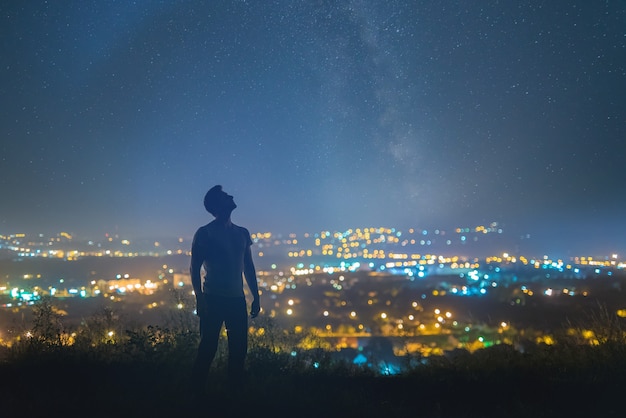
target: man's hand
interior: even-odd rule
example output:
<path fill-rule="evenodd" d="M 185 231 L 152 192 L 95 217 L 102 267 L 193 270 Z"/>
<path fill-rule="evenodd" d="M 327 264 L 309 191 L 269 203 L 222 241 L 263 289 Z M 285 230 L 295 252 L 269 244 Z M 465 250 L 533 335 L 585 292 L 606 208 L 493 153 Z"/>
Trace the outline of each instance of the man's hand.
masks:
<path fill-rule="evenodd" d="M 257 298 L 255 298 L 252 303 L 251 308 L 250 314 L 252 318 L 256 318 L 258 315 L 260 311 L 260 300 Z"/>

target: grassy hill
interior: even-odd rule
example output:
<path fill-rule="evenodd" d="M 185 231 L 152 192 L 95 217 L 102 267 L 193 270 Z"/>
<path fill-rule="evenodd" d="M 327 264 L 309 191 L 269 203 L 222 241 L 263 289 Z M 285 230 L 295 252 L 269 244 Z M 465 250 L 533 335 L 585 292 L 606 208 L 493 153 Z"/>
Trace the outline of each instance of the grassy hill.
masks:
<path fill-rule="evenodd" d="M 112 319 L 106 311 L 86 321 L 81 329 L 70 335 L 63 334 L 56 325 L 54 311 L 44 303 L 36 308 L 32 333 L 7 347 L 0 345 L 0 416 L 50 417 L 177 417 L 188 416 L 236 417 L 243 416 L 294 417 L 423 417 L 434 418 L 523 417 L 621 417 L 625 415 L 623 400 L 626 383 L 626 337 L 616 316 L 598 316 L 593 331 L 596 337 L 594 346 L 565 333 L 552 345 L 529 343 L 515 346 L 502 344 L 474 351 L 456 350 L 441 356 L 400 358 L 405 368 L 396 375 L 384 375 L 379 367 L 358 366 L 323 349 L 293 349 L 276 340 L 252 339 L 247 360 L 247 378 L 242 386 L 230 387 L 225 379 L 226 359 L 225 341 L 221 341 L 204 400 L 193 401 L 189 388 L 189 379 L 198 339 L 197 332 L 184 326 L 168 329 L 148 327 L 127 330 L 115 340 L 104 332 Z"/>
<path fill-rule="evenodd" d="M 68 348 L 29 348 L 20 353 L 5 353 L 5 359 L 0 365 L 0 391 L 3 401 L 0 410 L 1 416 L 167 417 L 202 411 L 203 416 L 348 417 L 531 417 L 624 416 L 623 395 L 626 385 L 626 346 L 608 343 L 601 346 L 538 346 L 526 353 L 521 353 L 508 346 L 502 345 L 467 353 L 430 358 L 400 375 L 382 376 L 349 364 L 320 360 L 320 366 L 313 369 L 308 361 L 293 360 L 291 356 L 260 349 L 251 350 L 248 360 L 248 375 L 244 386 L 232 388 L 226 383 L 224 361 L 217 361 L 203 402 L 194 403 L 189 391 L 188 380 L 193 354 L 191 347 L 175 349 L 158 354 L 125 350 L 114 353 L 105 349 L 81 352 Z"/>

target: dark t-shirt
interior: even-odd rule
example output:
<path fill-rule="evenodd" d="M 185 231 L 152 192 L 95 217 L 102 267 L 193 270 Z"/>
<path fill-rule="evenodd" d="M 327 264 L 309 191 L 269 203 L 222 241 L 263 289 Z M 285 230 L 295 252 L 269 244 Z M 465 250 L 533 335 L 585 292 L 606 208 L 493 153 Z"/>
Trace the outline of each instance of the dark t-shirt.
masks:
<path fill-rule="evenodd" d="M 192 247 L 192 257 L 198 257 L 202 259 L 205 272 L 203 290 L 205 294 L 227 297 L 239 297 L 244 296 L 243 283 L 244 261 L 245 254 L 252 243 L 248 229 L 232 224 L 227 226 L 214 221 L 204 226 L 199 228 L 194 236 Z"/>

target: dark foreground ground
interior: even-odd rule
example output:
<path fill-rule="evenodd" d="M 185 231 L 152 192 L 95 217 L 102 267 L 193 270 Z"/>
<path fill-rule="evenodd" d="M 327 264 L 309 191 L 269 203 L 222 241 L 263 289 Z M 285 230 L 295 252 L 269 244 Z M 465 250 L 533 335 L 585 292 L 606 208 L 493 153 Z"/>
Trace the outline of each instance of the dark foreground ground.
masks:
<path fill-rule="evenodd" d="M 426 366 L 419 366 L 403 376 L 375 376 L 336 367 L 328 372 L 291 370 L 278 360 L 250 364 L 247 381 L 242 387 L 231 389 L 223 383 L 223 372 L 217 369 L 202 401 L 194 404 L 187 387 L 189 363 L 175 361 L 88 361 L 66 356 L 47 355 L 0 363 L 0 417 L 180 417 L 191 416 L 214 417 L 455 417 L 626 417 L 626 360 L 621 347 L 617 350 L 599 350 L 581 355 L 556 352 L 522 355 L 507 349 L 486 350 L 461 359 L 442 358 Z"/>

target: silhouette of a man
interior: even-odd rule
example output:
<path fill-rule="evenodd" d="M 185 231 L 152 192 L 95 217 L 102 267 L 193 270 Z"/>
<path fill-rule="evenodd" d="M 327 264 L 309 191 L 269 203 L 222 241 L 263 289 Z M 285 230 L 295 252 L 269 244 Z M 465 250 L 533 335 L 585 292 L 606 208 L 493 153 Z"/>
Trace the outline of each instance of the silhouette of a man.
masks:
<path fill-rule="evenodd" d="M 197 314 L 200 319 L 201 338 L 198 349 L 192 376 L 193 393 L 200 397 L 205 387 L 208 379 L 210 367 L 216 353 L 222 325 L 225 324 L 228 341 L 228 375 L 230 383 L 237 384 L 242 382 L 248 339 L 248 327 L 247 308 L 243 285 L 244 276 L 253 298 L 250 313 L 251 317 L 256 317 L 260 311 L 260 301 L 256 274 L 251 252 L 251 239 L 248 230 L 231 222 L 231 213 L 237 206 L 232 197 L 223 191 L 221 185 L 216 185 L 207 192 L 204 198 L 204 205 L 207 211 L 214 216 L 214 220 L 198 229 L 193 238 L 190 272 L 197 305 Z M 204 283 L 201 277 L 202 266 L 205 270 Z"/>

